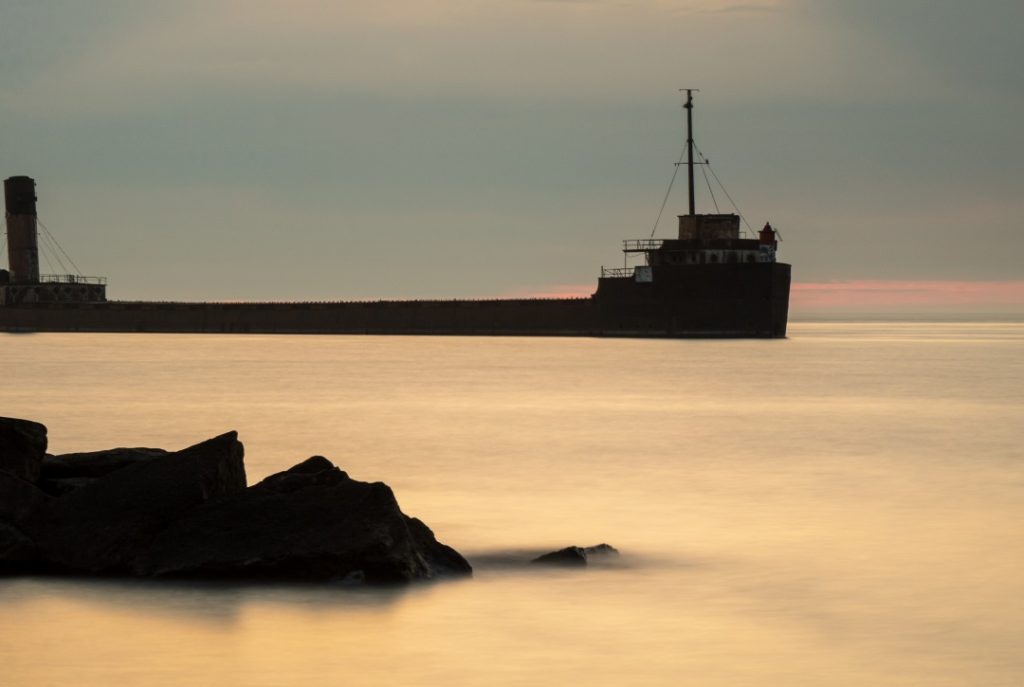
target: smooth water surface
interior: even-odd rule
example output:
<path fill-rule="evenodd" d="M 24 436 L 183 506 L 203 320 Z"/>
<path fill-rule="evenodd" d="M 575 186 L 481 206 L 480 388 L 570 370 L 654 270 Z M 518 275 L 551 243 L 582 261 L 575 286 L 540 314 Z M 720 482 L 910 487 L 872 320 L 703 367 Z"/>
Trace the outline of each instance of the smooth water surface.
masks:
<path fill-rule="evenodd" d="M 830 685 L 1017 686 L 1024 676 L 1024 324 L 853 324 L 794 324 L 783 341 L 693 341 L 432 337 L 42 334 L 0 336 L 0 413 L 47 423 L 54 454 L 126 445 L 179 448 L 236 428 L 245 445 L 250 483 L 314 454 L 326 455 L 357 479 L 387 481 L 407 513 L 420 517 L 476 565 L 474 579 L 385 589 L 318 586 L 193 584 L 20 578 L 0 580 L 0 685 L 562 685 Z M 535 570 L 523 561 L 551 548 L 607 541 L 623 551 L 619 564 L 579 571 Z"/>

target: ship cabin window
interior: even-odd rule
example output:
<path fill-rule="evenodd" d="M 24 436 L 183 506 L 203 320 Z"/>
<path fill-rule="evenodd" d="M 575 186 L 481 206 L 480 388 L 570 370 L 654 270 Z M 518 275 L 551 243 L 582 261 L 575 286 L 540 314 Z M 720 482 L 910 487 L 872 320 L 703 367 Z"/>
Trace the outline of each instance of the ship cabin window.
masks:
<path fill-rule="evenodd" d="M 749 263 L 754 263 L 755 261 L 755 257 L 752 253 L 748 253 L 746 258 L 746 262 Z"/>
<path fill-rule="evenodd" d="M 709 261 L 713 264 L 718 263 L 719 259 L 717 254 L 711 254 L 709 257 Z"/>
<path fill-rule="evenodd" d="M 731 264 L 738 262 L 738 257 L 735 251 L 730 251 L 727 258 L 727 262 Z"/>

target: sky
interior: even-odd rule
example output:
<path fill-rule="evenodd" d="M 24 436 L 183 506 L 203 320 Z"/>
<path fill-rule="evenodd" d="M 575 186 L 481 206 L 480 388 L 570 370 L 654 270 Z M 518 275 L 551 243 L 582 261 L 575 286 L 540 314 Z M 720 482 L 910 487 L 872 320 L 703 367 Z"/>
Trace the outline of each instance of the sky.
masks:
<path fill-rule="evenodd" d="M 1024 41 L 1024 4 L 1017 0 L 488 0 L 297 1 L 0 0 L 0 177 L 24 174 L 36 177 L 40 219 L 84 274 L 108 276 L 111 299 L 297 300 L 590 294 L 601 266 L 621 266 L 621 239 L 649 237 L 685 136 L 680 88 L 697 88 L 694 137 L 751 227 L 769 220 L 782 231 L 781 259 L 794 265 L 794 312 L 899 308 L 1024 311 L 1024 171 Z M 687 199 L 679 179 L 654 236 L 670 238 Z M 732 210 L 721 191 L 712 199 L 698 174 L 698 211 Z"/>

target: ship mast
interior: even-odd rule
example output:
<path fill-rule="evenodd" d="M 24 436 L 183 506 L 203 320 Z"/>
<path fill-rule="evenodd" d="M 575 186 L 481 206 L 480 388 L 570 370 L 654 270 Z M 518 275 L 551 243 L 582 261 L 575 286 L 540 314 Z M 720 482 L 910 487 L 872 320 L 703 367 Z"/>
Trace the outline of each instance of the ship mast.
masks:
<path fill-rule="evenodd" d="M 693 103 L 693 98 L 692 94 L 695 89 L 685 89 L 687 94 L 687 99 L 684 106 L 687 112 L 687 158 L 688 180 L 689 215 L 692 216 L 696 215 L 695 208 L 694 162 L 693 153 L 694 146 L 693 137 L 693 125 L 692 121 Z"/>

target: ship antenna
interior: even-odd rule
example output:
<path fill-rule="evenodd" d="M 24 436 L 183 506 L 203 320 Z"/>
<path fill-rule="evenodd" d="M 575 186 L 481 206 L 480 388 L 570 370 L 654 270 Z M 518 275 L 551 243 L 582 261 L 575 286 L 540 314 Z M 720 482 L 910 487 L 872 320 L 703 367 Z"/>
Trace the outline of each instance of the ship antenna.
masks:
<path fill-rule="evenodd" d="M 693 92 L 699 89 L 679 89 L 686 91 L 687 99 L 684 107 L 687 112 L 687 158 L 688 180 L 689 215 L 693 216 L 696 214 L 695 209 L 694 157 L 693 124 L 692 120 L 693 104 Z"/>

